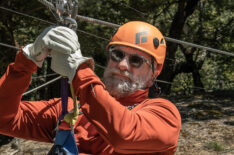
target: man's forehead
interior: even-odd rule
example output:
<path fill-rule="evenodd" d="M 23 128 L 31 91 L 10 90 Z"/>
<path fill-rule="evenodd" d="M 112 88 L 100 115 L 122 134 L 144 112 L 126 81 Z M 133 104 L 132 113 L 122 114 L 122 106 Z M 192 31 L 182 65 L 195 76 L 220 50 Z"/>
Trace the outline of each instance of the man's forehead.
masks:
<path fill-rule="evenodd" d="M 113 48 L 118 49 L 120 49 L 128 54 L 137 54 L 143 56 L 148 59 L 150 60 L 151 58 L 149 57 L 151 56 L 142 51 L 135 48 L 130 47 L 126 46 L 116 46 Z"/>

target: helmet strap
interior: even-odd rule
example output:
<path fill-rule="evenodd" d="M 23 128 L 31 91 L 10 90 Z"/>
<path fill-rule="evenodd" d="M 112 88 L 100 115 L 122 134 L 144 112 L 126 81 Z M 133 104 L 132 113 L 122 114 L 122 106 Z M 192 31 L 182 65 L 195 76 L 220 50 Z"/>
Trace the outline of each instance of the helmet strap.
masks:
<path fill-rule="evenodd" d="M 153 74 L 154 77 L 153 84 L 152 88 L 153 86 L 153 91 L 156 92 L 154 96 L 154 97 L 158 97 L 161 93 L 161 89 L 157 84 L 157 77 L 155 75 L 155 68 L 154 64 L 155 60 L 153 56 L 151 58 L 152 68 L 151 66 Z"/>
<path fill-rule="evenodd" d="M 152 70 L 154 76 L 155 73 L 154 72 L 154 59 L 152 55 L 151 59 L 151 63 L 152 67 L 151 66 Z"/>
<path fill-rule="evenodd" d="M 157 78 L 155 77 L 153 84 L 153 88 L 156 93 L 155 97 L 158 97 L 161 93 L 161 89 L 158 85 L 157 82 Z"/>

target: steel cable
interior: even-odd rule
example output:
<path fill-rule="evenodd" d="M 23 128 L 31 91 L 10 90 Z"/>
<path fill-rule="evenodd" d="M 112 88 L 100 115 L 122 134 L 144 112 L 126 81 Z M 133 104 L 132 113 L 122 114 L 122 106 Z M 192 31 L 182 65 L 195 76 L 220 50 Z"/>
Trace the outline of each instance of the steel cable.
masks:
<path fill-rule="evenodd" d="M 217 53 L 226 55 L 231 56 L 233 56 L 234 58 L 234 54 L 232 53 L 221 50 L 216 49 L 200 45 L 199 45 L 192 43 L 176 39 L 168 37 L 165 37 L 166 41 L 172 42 L 185 45 L 195 47 L 201 49 L 205 49 L 205 50 Z M 99 24 L 105 25 L 109 27 L 111 27 L 118 28 L 120 25 L 104 21 L 92 18 L 79 15 L 77 15 L 77 18 L 88 22 Z M 38 0 L 42 3 L 46 6 L 53 10 L 55 10 L 55 7 L 52 7 L 53 4 L 49 2 L 45 0 Z M 43 1 L 46 1 L 46 2 L 43 3 Z"/>
<path fill-rule="evenodd" d="M 25 93 L 24 95 L 26 95 L 43 87 L 56 81 L 56 79 L 59 80 L 56 78 L 52 80 L 51 81 L 53 82 L 50 82 L 50 81 L 33 89 Z M 175 85 L 171 82 L 165 81 L 156 79 L 157 82 L 162 83 L 173 85 Z M 13 46 L 1 43 L 0 44 L 1 46 L 2 44 L 7 47 L 17 49 L 19 48 Z M 207 90 L 207 89 L 200 87 L 192 87 L 188 86 L 188 88 L 197 89 Z M 104 66 L 97 64 L 94 65 L 102 69 L 103 69 L 107 68 L 105 67 Z M 57 73 L 53 73 L 55 74 L 49 74 L 49 76 L 57 75 Z M 39 78 L 44 77 L 46 76 L 41 76 L 37 77 L 32 77 L 35 78 Z"/>
<path fill-rule="evenodd" d="M 62 76 L 58 76 L 58 77 L 51 80 L 39 86 L 28 91 L 24 93 L 23 92 L 23 96 L 30 94 L 30 93 L 35 91 L 50 84 L 62 78 Z"/>
<path fill-rule="evenodd" d="M 203 49 L 215 52 L 221 54 L 232 56 L 234 56 L 234 54 L 228 52 L 215 49 L 208 47 L 203 46 L 187 42 L 171 38 L 165 37 L 166 40 L 169 41 L 173 42 L 187 45 Z M 77 18 L 83 20 L 94 23 L 105 25 L 111 27 L 113 27 L 118 28 L 120 25 L 115 24 L 100 20 L 95 19 L 88 17 L 77 15 Z M 50 24 L 56 24 L 39 18 L 22 13 L 9 9 L 2 7 L 0 7 L 0 9 L 1 9 L 14 13 L 28 17 L 44 22 Z M 41 88 L 57 80 L 54 79 L 40 86 L 29 91 L 23 94 L 25 95 L 29 94 L 29 93 Z M 95 35 L 81 30 L 79 30 L 80 32 L 88 34 L 96 37 L 100 39 L 102 39 L 106 41 L 108 41 L 110 40 L 102 37 L 100 37 Z M 14 46 L 3 43 L 0 43 L 0 45 L 7 47 L 12 48 L 19 50 L 19 48 Z M 47 3 L 43 3 L 51 9 L 53 10 L 54 8 L 49 2 Z M 173 83 L 165 81 L 159 80 L 156 81 L 158 82 L 170 84 L 172 85 Z M 192 87 L 190 88 L 197 89 L 203 89 L 205 88 L 196 87 Z M 96 64 L 96 66 L 101 67 L 99 68 L 106 69 L 103 66 Z M 44 2 L 44 0 L 39 0 L 40 2 Z M 171 60 L 173 59 L 168 59 Z M 173 61 L 175 61 L 174 59 Z"/>

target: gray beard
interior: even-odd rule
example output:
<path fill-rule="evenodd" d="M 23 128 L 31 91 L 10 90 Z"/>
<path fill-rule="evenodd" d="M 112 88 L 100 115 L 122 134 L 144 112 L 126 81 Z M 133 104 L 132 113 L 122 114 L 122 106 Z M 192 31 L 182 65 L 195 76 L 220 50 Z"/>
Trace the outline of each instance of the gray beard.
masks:
<path fill-rule="evenodd" d="M 105 85 L 107 90 L 113 97 L 120 98 L 127 96 L 131 94 L 137 90 L 146 88 L 147 81 L 149 80 L 149 76 L 148 78 L 144 77 L 134 77 L 127 71 L 120 71 L 119 69 L 113 68 L 112 69 L 106 68 L 104 74 L 103 81 Z M 123 78 L 118 76 L 113 76 L 113 73 L 118 73 L 126 76 L 130 79 Z"/>

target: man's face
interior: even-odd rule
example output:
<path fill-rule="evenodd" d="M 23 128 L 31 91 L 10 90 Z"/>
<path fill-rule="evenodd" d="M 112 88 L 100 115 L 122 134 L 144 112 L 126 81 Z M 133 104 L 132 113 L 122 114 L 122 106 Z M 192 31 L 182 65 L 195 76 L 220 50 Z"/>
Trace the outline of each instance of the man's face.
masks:
<path fill-rule="evenodd" d="M 153 77 L 153 73 L 151 67 L 151 59 L 149 55 L 133 48 L 124 46 L 117 46 L 112 48 L 113 53 L 117 50 L 121 51 L 111 55 L 106 69 L 105 70 L 103 80 L 109 93 L 113 96 L 117 98 L 125 97 L 139 89 L 144 89 L 152 85 Z M 140 56 L 138 57 L 143 58 L 147 61 L 142 61 L 141 64 L 139 60 L 136 56 Z M 111 56 L 117 59 L 118 61 L 114 60 Z M 118 59 L 120 55 L 121 59 Z"/>

